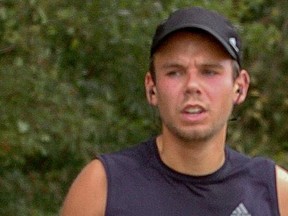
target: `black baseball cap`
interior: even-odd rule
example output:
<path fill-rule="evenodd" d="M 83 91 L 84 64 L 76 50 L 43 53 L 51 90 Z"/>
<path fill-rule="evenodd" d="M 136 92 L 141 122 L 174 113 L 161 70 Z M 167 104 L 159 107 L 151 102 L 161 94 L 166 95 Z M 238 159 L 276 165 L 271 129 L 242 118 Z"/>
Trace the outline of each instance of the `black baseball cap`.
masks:
<path fill-rule="evenodd" d="M 166 20 L 157 27 L 152 43 L 150 53 L 151 57 L 164 40 L 171 34 L 177 31 L 188 29 L 188 30 L 195 29 L 199 29 L 208 33 L 215 37 L 223 46 L 231 56 L 234 59 L 241 65 L 241 53 L 240 55 L 241 43 L 240 38 L 236 31 L 235 27 L 223 16 L 213 11 L 207 10 L 203 8 L 199 7 L 193 7 L 189 8 L 180 9 L 171 14 Z"/>

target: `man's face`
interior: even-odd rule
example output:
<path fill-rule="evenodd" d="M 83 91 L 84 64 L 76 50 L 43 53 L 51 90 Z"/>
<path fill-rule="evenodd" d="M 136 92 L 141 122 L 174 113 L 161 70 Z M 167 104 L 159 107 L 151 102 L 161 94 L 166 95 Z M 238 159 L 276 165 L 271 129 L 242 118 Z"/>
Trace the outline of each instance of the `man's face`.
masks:
<path fill-rule="evenodd" d="M 221 45 L 210 36 L 203 34 L 199 34 L 187 32 L 178 32 L 169 37 L 156 52 L 154 56 L 154 62 L 156 77 L 155 83 L 151 78 L 151 74 L 146 76 L 146 88 L 152 88 L 155 93 L 152 97 L 150 103 L 158 107 L 163 126 L 163 133 L 167 133 L 183 140 L 188 141 L 203 141 L 219 135 L 224 137 L 226 133 L 227 122 L 232 111 L 233 103 L 240 96 L 236 92 L 238 87 L 237 79 L 233 81 L 232 60 L 230 56 Z"/>

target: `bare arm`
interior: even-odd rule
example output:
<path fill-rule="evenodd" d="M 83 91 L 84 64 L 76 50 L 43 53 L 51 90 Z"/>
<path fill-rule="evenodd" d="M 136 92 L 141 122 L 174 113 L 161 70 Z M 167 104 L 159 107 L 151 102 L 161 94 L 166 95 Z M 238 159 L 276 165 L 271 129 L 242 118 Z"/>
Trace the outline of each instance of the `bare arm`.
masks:
<path fill-rule="evenodd" d="M 277 186 L 277 190 L 278 198 L 280 213 L 281 216 L 288 216 L 288 172 L 280 167 L 278 166 L 276 166 L 276 170 Z"/>
<path fill-rule="evenodd" d="M 78 216 L 82 215 L 89 216 L 104 216 L 105 214 L 106 203 L 107 193 L 107 183 L 106 176 L 104 168 L 102 164 L 99 160 L 94 160 L 87 165 L 80 173 L 72 185 L 64 202 L 61 212 L 61 216 Z"/>

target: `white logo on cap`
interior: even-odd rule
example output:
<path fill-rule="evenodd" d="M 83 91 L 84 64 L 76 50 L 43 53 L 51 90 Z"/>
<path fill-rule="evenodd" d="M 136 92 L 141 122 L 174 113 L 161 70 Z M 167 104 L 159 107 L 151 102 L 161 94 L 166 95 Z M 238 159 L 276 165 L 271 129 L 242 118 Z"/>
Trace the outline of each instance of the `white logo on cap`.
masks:
<path fill-rule="evenodd" d="M 229 42 L 232 47 L 233 47 L 236 52 L 239 52 L 239 48 L 237 46 L 236 38 L 232 37 L 230 39 L 229 37 Z"/>

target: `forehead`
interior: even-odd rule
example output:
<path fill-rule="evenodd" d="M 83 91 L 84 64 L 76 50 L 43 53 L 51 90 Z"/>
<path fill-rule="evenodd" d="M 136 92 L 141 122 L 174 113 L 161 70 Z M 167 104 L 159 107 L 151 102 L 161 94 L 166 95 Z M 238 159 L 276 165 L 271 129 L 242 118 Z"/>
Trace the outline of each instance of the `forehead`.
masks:
<path fill-rule="evenodd" d="M 195 29 L 196 30 L 188 30 L 178 31 L 167 36 L 159 46 L 155 52 L 154 55 L 158 53 L 161 53 L 166 50 L 170 50 L 170 49 L 179 47 L 180 50 L 182 45 L 183 46 L 187 46 L 187 45 L 195 47 L 200 47 L 200 46 L 208 48 L 210 48 L 206 50 L 207 55 L 210 52 L 216 52 L 221 55 L 225 56 L 228 58 L 232 59 L 231 55 L 228 52 L 220 42 L 211 35 L 203 30 L 199 30 Z"/>

